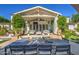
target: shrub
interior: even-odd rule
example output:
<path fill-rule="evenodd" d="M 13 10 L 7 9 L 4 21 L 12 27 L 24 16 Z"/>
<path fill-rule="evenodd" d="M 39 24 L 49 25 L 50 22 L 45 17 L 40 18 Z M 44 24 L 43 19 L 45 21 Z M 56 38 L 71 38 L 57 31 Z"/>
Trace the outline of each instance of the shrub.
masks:
<path fill-rule="evenodd" d="M 76 33 L 75 32 L 70 30 L 66 30 L 63 34 L 65 35 L 65 39 L 66 38 L 72 39 L 69 37 L 73 36 L 76 36 Z"/>
<path fill-rule="evenodd" d="M 77 24 L 77 27 L 76 29 L 79 33 L 79 24 Z"/>
<path fill-rule="evenodd" d="M 58 19 L 57 24 L 58 22 L 58 27 L 61 31 L 62 32 L 66 31 L 64 30 L 68 28 L 67 27 L 66 17 L 64 16 L 59 16 Z"/>
<path fill-rule="evenodd" d="M 0 31 L 0 35 L 5 35 L 6 33 L 6 29 L 2 28 Z"/>
<path fill-rule="evenodd" d="M 75 23 L 79 22 L 79 14 L 75 14 L 71 16 L 73 17 L 71 18 L 73 23 Z"/>
<path fill-rule="evenodd" d="M 15 32 L 17 34 L 23 31 L 22 29 L 25 27 L 25 22 L 23 18 L 20 14 L 17 14 L 13 16 L 12 23 L 13 29 Z"/>

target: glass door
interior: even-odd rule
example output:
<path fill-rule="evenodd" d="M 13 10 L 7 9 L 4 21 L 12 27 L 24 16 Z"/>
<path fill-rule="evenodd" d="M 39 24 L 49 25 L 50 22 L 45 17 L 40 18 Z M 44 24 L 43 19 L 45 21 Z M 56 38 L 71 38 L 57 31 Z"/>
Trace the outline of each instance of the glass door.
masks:
<path fill-rule="evenodd" d="M 38 22 L 33 22 L 33 29 L 36 31 L 38 31 Z"/>

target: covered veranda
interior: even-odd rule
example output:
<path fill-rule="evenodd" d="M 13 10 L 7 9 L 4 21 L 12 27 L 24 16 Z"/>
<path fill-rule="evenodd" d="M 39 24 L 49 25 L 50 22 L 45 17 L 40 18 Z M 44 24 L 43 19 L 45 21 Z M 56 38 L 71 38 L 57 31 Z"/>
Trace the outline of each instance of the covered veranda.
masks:
<path fill-rule="evenodd" d="M 58 27 L 57 27 L 57 20 L 58 20 L 58 16 L 51 16 L 51 15 L 39 15 L 39 14 L 38 15 L 26 15 L 26 16 L 22 16 L 26 22 L 26 25 L 24 30 L 25 30 L 25 34 L 28 34 L 28 35 L 24 35 L 22 37 L 36 38 L 35 37 L 50 37 L 50 38 L 56 38 L 56 39 L 58 38 L 61 39 L 62 37 L 60 35 L 56 35 L 58 31 Z M 51 28 L 51 24 L 53 20 L 53 24 Z M 46 32 L 46 35 L 44 31 L 48 31 Z M 53 32 L 50 31 L 52 29 Z M 31 34 L 29 32 L 31 32 L 32 31 L 32 33 Z M 53 27 L 53 28 L 52 27 Z"/>
<path fill-rule="evenodd" d="M 30 35 L 32 37 L 30 34 L 33 34 L 33 36 L 39 37 L 38 36 L 47 36 L 47 35 L 50 35 L 51 32 L 52 34 L 58 34 L 58 25 L 57 25 L 58 16 L 61 15 L 61 13 L 56 12 L 40 6 L 36 6 L 37 7 L 29 8 L 30 9 L 23 10 L 15 13 L 13 15 L 20 14 L 24 19 L 25 20 L 25 23 L 26 25 L 25 25 L 25 28 L 23 29 L 26 35 L 27 34 L 26 36 Z M 53 25 L 50 24 L 52 23 L 53 20 Z M 47 35 L 43 35 L 43 34 L 47 34 Z M 12 16 L 11 16 L 11 19 L 12 19 Z M 40 35 L 37 34 L 40 34 Z M 51 26 L 53 26 L 51 27 Z M 52 28 L 52 27 L 54 27 Z M 52 30 L 52 32 L 51 31 Z M 38 36 L 37 35 L 38 35 Z"/>
<path fill-rule="evenodd" d="M 40 31 L 41 32 L 45 31 L 43 30 L 48 30 L 50 34 L 51 24 L 52 19 L 54 21 L 53 24 L 55 24 L 51 26 L 53 26 L 53 30 L 52 28 L 54 34 L 58 33 L 57 32 L 57 17 L 49 15 L 41 15 L 37 14 L 39 15 L 32 15 L 22 16 L 26 21 L 26 26 L 25 31 L 26 33 L 32 30 L 36 32 Z"/>

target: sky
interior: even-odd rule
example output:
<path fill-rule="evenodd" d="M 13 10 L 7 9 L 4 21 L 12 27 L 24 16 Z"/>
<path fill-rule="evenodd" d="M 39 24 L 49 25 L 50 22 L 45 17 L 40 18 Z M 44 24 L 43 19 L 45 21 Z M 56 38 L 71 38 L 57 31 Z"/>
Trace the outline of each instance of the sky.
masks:
<path fill-rule="evenodd" d="M 49 9 L 60 13 L 64 16 L 71 17 L 72 15 L 77 13 L 77 11 L 69 4 L 0 4 L 0 16 L 2 16 L 10 20 L 11 15 L 16 12 L 20 11 L 33 7 L 37 6 L 41 6 L 45 8 L 48 8 Z"/>

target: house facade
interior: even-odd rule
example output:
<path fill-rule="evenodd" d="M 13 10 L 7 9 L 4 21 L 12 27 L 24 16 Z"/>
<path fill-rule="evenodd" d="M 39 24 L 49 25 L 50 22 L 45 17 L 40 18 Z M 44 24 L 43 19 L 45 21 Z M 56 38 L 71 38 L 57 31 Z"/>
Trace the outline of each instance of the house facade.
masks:
<path fill-rule="evenodd" d="M 11 24 L 9 23 L 0 23 L 0 27 L 2 28 L 6 28 L 7 30 L 11 30 Z"/>
<path fill-rule="evenodd" d="M 38 32 L 38 31 L 43 32 L 44 30 L 48 30 L 50 33 L 51 25 L 50 27 L 52 19 L 54 21 L 53 24 L 55 24 L 51 26 L 53 26 L 53 33 L 56 34 L 57 34 L 58 30 L 57 22 L 59 14 L 60 16 L 61 14 L 60 13 L 50 10 L 46 8 L 39 6 L 38 6 L 24 10 L 14 13 L 13 14 L 11 17 L 12 20 L 13 15 L 20 14 L 24 19 L 26 24 L 25 29 L 24 29 L 26 33 L 33 30 L 33 31 Z"/>

